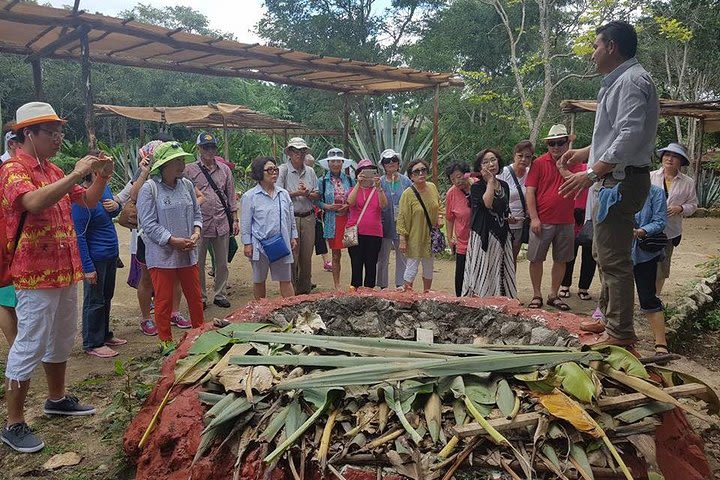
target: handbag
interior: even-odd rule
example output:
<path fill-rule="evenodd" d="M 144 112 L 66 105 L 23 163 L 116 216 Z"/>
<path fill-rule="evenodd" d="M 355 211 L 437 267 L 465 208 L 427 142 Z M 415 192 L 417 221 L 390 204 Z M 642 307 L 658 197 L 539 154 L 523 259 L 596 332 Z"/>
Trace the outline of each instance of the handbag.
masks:
<path fill-rule="evenodd" d="M 351 226 L 346 226 L 343 236 L 343 245 L 346 247 L 350 247 L 357 246 L 359 242 L 358 233 L 358 226 L 370 202 L 370 200 L 375 193 L 376 189 L 375 186 L 369 195 L 366 200 L 362 210 L 355 224 Z"/>
<path fill-rule="evenodd" d="M 524 194 L 514 171 L 511 166 L 507 166 L 508 169 L 514 182 L 519 195 L 520 200 L 522 205 L 524 217 L 520 239 L 520 244 L 527 244 L 529 240 L 530 224 L 530 219 L 527 213 L 526 200 Z"/>
<path fill-rule="evenodd" d="M 638 239 L 638 247 L 643 250 L 649 252 L 657 252 L 664 249 L 668 243 L 668 238 L 664 232 L 660 232 L 655 234 L 646 236 Z"/>
<path fill-rule="evenodd" d="M 423 210 L 430 231 L 431 253 L 436 254 L 446 251 L 447 243 L 444 234 L 438 226 L 433 226 L 427 210 L 417 189 L 413 186 L 411 187 L 417 198 Z"/>
<path fill-rule="evenodd" d="M 274 262 L 290 255 L 290 250 L 282 235 L 282 213 L 280 197 L 280 193 L 278 191 L 279 221 L 280 219 L 279 233 L 267 239 L 257 239 L 261 245 L 264 252 L 270 263 L 274 263 Z"/>
<path fill-rule="evenodd" d="M 123 206 L 117 220 L 117 223 L 122 226 L 131 229 L 137 229 L 138 225 L 137 212 L 137 207 L 135 201 L 129 199 Z"/>

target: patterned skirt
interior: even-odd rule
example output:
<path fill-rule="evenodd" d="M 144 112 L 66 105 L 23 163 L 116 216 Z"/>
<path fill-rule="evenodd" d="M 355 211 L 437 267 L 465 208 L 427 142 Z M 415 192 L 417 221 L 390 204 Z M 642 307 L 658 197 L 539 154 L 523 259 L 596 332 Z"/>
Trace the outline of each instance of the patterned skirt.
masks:
<path fill-rule="evenodd" d="M 511 235 L 507 236 L 504 246 L 494 235 L 489 234 L 487 251 L 483 250 L 480 236 L 476 232 L 471 231 L 467 250 L 463 284 L 463 296 L 486 297 L 499 296 L 513 298 L 517 298 L 516 275 L 513 257 Z"/>

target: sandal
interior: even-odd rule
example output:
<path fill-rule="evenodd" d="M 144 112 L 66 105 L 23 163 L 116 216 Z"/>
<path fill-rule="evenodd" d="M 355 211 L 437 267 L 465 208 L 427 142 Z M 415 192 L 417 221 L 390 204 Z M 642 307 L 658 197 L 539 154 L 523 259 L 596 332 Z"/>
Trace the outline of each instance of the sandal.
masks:
<path fill-rule="evenodd" d="M 558 297 L 548 297 L 547 301 L 547 305 L 558 309 L 559 310 L 564 311 L 568 311 L 570 310 L 570 306 L 563 301 Z"/>
<path fill-rule="evenodd" d="M 537 296 L 539 297 L 533 297 L 531 301 L 528 305 L 528 308 L 537 309 L 541 308 L 543 305 L 543 301 L 542 297 Z"/>
<path fill-rule="evenodd" d="M 655 344 L 655 355 L 657 356 L 662 355 L 666 355 L 670 354 L 668 347 L 664 344 Z"/>
<path fill-rule="evenodd" d="M 577 294 L 580 299 L 586 301 L 592 300 L 592 296 L 587 292 L 589 291 L 578 291 L 578 293 Z"/>
<path fill-rule="evenodd" d="M 570 291 L 569 287 L 567 287 L 561 286 L 558 295 L 558 297 L 563 298 L 569 298 L 571 294 L 570 295 Z"/>

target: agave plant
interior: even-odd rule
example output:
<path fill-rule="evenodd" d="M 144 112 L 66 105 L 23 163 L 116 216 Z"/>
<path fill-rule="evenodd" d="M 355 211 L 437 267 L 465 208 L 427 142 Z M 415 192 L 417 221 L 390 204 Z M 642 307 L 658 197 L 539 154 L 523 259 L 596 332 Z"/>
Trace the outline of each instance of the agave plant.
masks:
<path fill-rule="evenodd" d="M 702 169 L 696 183 L 696 189 L 698 200 L 698 205 L 703 208 L 711 208 L 717 204 L 718 200 L 720 200 L 720 175 L 718 175 L 714 169 Z"/>
<path fill-rule="evenodd" d="M 432 129 L 425 131 L 421 128 L 424 124 L 424 117 L 416 115 L 411 118 L 405 115 L 402 109 L 396 112 L 389 108 L 382 111 L 376 111 L 370 115 L 370 130 L 361 122 L 360 131 L 353 129 L 354 135 L 350 139 L 352 153 L 359 159 L 367 158 L 379 162 L 379 156 L 382 151 L 389 148 L 401 154 L 402 159 L 401 169 L 404 169 L 408 162 L 417 158 L 426 159 L 432 147 Z M 456 147 L 439 155 L 439 162 L 453 152 Z"/>

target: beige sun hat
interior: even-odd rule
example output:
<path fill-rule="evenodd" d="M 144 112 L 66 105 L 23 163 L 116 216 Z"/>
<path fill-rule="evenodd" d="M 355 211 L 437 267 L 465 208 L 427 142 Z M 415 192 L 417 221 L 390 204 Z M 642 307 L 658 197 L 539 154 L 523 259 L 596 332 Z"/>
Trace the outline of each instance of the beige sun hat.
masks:
<path fill-rule="evenodd" d="M 310 150 L 307 144 L 302 138 L 298 137 L 294 137 L 289 140 L 289 141 L 286 147 L 286 149 L 291 147 L 300 150 L 306 149 Z"/>
<path fill-rule="evenodd" d="M 576 139 L 576 134 L 569 134 L 565 125 L 563 124 L 554 124 L 550 129 L 547 136 L 541 140 L 548 140 L 557 139 L 565 137 L 568 137 L 571 142 Z"/>
<path fill-rule="evenodd" d="M 56 122 L 66 123 L 66 121 L 58 116 L 53 108 L 50 104 L 43 102 L 29 102 L 19 107 L 16 112 L 16 121 L 13 130 L 18 131 L 26 127 L 43 123 Z"/>

